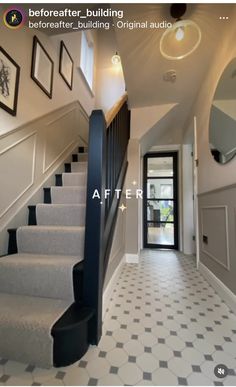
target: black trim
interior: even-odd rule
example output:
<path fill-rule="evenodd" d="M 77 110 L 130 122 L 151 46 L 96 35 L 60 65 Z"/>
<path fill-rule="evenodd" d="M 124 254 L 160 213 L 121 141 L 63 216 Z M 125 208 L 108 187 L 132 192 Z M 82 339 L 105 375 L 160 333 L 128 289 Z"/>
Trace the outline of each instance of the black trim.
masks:
<path fill-rule="evenodd" d="M 85 147 L 81 146 L 78 147 L 78 152 L 81 153 L 85 153 Z"/>
<path fill-rule="evenodd" d="M 78 154 L 73 154 L 72 157 L 72 162 L 78 162 Z"/>
<path fill-rule="evenodd" d="M 84 266 L 83 261 L 76 264 L 73 269 L 73 283 L 74 297 L 75 301 L 80 302 L 82 302 L 83 296 L 83 281 L 84 277 L 83 274 Z"/>
<path fill-rule="evenodd" d="M 44 193 L 44 203 L 47 204 L 51 204 L 51 188 L 49 187 L 45 187 L 44 189 L 43 187 Z"/>
<path fill-rule="evenodd" d="M 80 359 L 86 352 L 88 348 L 89 344 L 89 329 L 90 325 L 89 321 L 92 317 L 94 312 L 91 308 L 82 307 L 79 303 L 73 303 L 53 326 L 51 332 L 53 339 L 53 363 L 55 367 L 59 367 L 66 366 L 72 364 Z"/>
<path fill-rule="evenodd" d="M 70 173 L 71 171 L 71 163 L 65 163 L 64 165 L 64 169 L 66 173 Z"/>
<path fill-rule="evenodd" d="M 16 254 L 18 253 L 17 242 L 17 230 L 16 228 L 12 228 L 7 230 L 9 235 L 8 248 L 8 255 Z"/>
<path fill-rule="evenodd" d="M 62 174 L 56 174 L 55 177 L 55 185 L 58 186 L 62 186 L 63 185 L 62 182 Z"/>
<path fill-rule="evenodd" d="M 29 205 L 28 208 L 28 225 L 37 225 L 36 212 L 36 205 Z"/>
<path fill-rule="evenodd" d="M 178 154 L 177 150 L 172 152 L 161 152 L 147 153 L 144 157 L 143 187 L 143 232 L 144 248 L 159 248 L 174 249 L 178 250 L 179 244 L 179 236 L 178 205 Z M 173 201 L 174 205 L 174 211 L 173 215 L 174 217 L 174 221 L 157 221 L 147 220 L 147 200 L 164 200 Z M 147 223 L 154 223 L 158 225 L 165 224 L 174 224 L 174 245 L 169 245 L 148 243 L 147 237 L 148 231 Z M 173 198 L 170 199 L 166 198 L 147 198 L 147 179 L 173 179 Z M 157 158 L 159 157 L 173 157 L 173 176 L 156 177 L 148 176 L 147 171 L 148 158 Z"/>

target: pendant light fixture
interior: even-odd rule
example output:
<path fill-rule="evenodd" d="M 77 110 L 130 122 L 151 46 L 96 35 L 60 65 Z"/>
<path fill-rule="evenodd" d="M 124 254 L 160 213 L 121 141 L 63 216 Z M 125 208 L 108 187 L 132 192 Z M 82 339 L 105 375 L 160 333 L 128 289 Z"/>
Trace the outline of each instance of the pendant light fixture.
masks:
<path fill-rule="evenodd" d="M 112 64 L 117 65 L 121 62 L 121 59 L 119 55 L 118 56 L 118 52 L 116 52 L 115 55 L 112 56 L 111 60 Z"/>
<path fill-rule="evenodd" d="M 182 18 L 185 13 L 187 8 L 186 4 L 180 4 L 176 3 L 171 5 L 170 10 L 170 15 L 176 20 L 172 27 L 167 29 L 163 34 L 160 41 L 160 49 L 161 53 L 166 59 L 173 60 L 177 60 L 182 59 L 186 57 L 195 51 L 199 45 L 201 40 L 201 31 L 198 25 L 194 22 L 190 20 L 182 20 Z"/>

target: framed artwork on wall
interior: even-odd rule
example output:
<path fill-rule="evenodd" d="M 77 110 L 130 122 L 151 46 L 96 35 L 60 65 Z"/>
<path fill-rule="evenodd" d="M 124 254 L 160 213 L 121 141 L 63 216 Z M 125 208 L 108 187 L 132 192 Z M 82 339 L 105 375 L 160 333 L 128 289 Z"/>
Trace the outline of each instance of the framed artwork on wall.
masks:
<path fill-rule="evenodd" d="M 60 53 L 59 72 L 60 74 L 69 88 L 72 90 L 73 80 L 73 75 L 74 63 L 72 58 L 68 50 L 63 41 L 61 41 L 60 48 Z"/>
<path fill-rule="evenodd" d="M 0 107 L 6 111 L 10 114 L 16 117 L 19 84 L 20 74 L 20 67 L 0 45 Z"/>
<path fill-rule="evenodd" d="M 32 61 L 31 70 L 31 77 L 36 83 L 44 92 L 49 98 L 52 98 L 53 82 L 53 77 L 54 63 L 49 55 L 39 40 L 35 35 L 33 41 Z"/>

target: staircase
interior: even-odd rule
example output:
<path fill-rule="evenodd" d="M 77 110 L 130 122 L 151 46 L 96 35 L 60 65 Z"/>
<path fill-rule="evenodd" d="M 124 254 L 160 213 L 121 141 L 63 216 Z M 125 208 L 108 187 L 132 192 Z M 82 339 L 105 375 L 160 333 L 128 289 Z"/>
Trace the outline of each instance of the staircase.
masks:
<path fill-rule="evenodd" d="M 0 259 L 0 357 L 11 359 L 44 367 L 68 365 L 81 358 L 87 350 L 89 342 L 89 322 L 93 315 L 93 310 L 82 305 L 83 279 L 83 264 L 85 229 L 86 190 L 87 176 L 87 155 L 84 148 L 79 147 L 79 153 L 72 155 L 72 162 L 65 164 L 65 173 L 56 176 L 56 186 L 44 189 L 44 203 L 29 207 L 29 225 L 16 229 L 9 230 L 9 255 Z"/>
<path fill-rule="evenodd" d="M 83 147 L 79 147 L 78 153 L 72 155 L 72 161 L 65 164 L 65 172 L 55 176 L 55 186 L 44 188 L 44 203 L 29 206 L 28 225 L 9 230 L 9 241 L 8 256 L 0 258 L 0 357 L 45 367 L 53 366 L 57 367 L 69 365 L 81 358 L 87 350 L 89 344 L 98 344 L 102 334 L 102 309 L 103 287 L 113 239 L 119 204 L 119 199 L 114 194 L 117 189 L 122 191 L 128 164 L 127 159 L 127 150 L 130 132 L 130 117 L 126 94 L 111 112 L 107 120 L 101 110 L 93 111 L 90 118 L 89 139 L 89 154 Z M 111 197 L 106 202 L 104 195 L 104 188 L 110 189 Z M 96 189 L 101 193 L 101 199 L 93 199 L 93 194 Z"/>

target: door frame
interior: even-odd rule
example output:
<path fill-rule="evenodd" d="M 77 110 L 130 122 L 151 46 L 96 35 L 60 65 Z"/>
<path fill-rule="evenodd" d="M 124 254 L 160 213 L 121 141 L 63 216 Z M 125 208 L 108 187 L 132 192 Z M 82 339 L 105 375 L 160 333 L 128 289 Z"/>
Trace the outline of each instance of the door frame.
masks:
<path fill-rule="evenodd" d="M 194 117 L 194 133 L 193 154 L 193 187 L 194 209 L 194 219 L 195 235 L 196 257 L 196 265 L 197 269 L 199 268 L 200 256 L 200 250 L 199 229 L 199 222 L 198 201 L 198 148 L 197 127 L 197 119 L 195 115 Z"/>
<path fill-rule="evenodd" d="M 144 155 L 143 162 L 143 244 L 144 248 L 150 248 L 171 249 L 178 250 L 179 246 L 179 215 L 178 217 L 179 209 L 178 186 L 178 163 L 179 159 L 178 155 L 179 151 L 167 151 L 169 152 L 161 151 L 151 152 Z M 174 245 L 160 245 L 147 242 L 147 233 L 148 229 L 147 224 L 147 182 L 148 178 L 147 173 L 147 160 L 150 158 L 156 158 L 159 157 L 173 157 L 173 190 L 174 212 Z"/>

